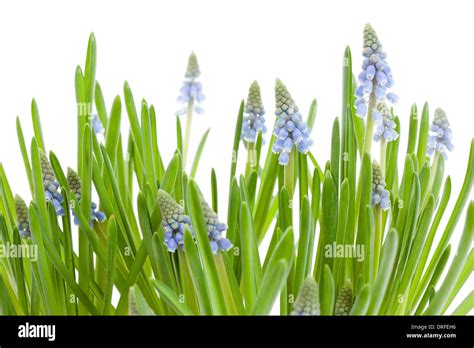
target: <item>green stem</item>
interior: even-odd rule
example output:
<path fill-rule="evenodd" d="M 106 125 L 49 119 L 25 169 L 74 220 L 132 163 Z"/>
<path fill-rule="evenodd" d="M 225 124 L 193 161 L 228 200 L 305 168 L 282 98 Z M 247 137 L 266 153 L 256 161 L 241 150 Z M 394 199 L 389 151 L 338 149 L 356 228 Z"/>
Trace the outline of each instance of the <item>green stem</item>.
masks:
<path fill-rule="evenodd" d="M 185 135 L 183 153 L 183 166 L 184 168 L 186 162 L 189 144 L 191 129 L 193 110 L 194 99 L 190 99 L 189 103 L 188 104 L 187 117 Z"/>
<path fill-rule="evenodd" d="M 284 184 L 288 190 L 289 194 L 290 199 L 291 198 L 293 197 L 294 187 L 294 176 L 295 158 L 294 153 L 293 151 L 289 153 L 289 160 L 287 165 L 285 166 L 284 171 Z"/>
<path fill-rule="evenodd" d="M 363 148 L 365 152 L 371 153 L 371 149 L 373 132 L 373 126 L 374 128 L 372 113 L 373 115 L 373 109 L 375 108 L 376 102 L 375 94 L 371 92 L 369 99 L 368 107 L 367 120 L 365 134 L 364 142 L 364 146 Z"/>
<path fill-rule="evenodd" d="M 381 174 L 385 181 L 386 165 L 387 143 L 385 139 L 382 137 L 380 141 L 380 164 Z M 380 243 L 378 246 L 380 252 L 382 241 L 384 236 L 385 228 L 385 224 L 383 214 L 381 211 L 380 216 L 376 216 L 376 227 L 379 222 L 380 226 Z M 378 262 L 375 266 L 375 268 L 374 269 L 376 275 L 378 271 Z M 380 255 L 376 255 L 375 260 L 379 261 L 380 259 Z M 376 231 L 376 238 L 377 236 L 377 229 Z M 380 221 L 377 220 L 380 218 Z"/>
<path fill-rule="evenodd" d="M 386 154 L 387 144 L 384 138 L 382 138 L 380 142 L 380 165 L 382 177 L 385 178 L 386 164 Z"/>
<path fill-rule="evenodd" d="M 256 160 L 255 146 L 255 142 L 247 142 L 247 153 L 248 153 L 246 166 L 245 177 L 248 178 L 252 170 L 255 166 Z"/>
<path fill-rule="evenodd" d="M 366 152 L 370 155 L 371 153 L 371 149 L 373 133 L 373 119 L 372 114 L 375 107 L 376 101 L 375 94 L 371 93 L 369 100 L 366 125 L 363 146 L 363 151 L 361 157 L 362 160 L 363 153 Z M 354 214 L 355 220 L 353 220 L 357 222 L 359 218 L 360 208 L 361 195 L 362 177 L 361 172 L 358 179 L 356 195 L 356 199 L 355 210 Z"/>

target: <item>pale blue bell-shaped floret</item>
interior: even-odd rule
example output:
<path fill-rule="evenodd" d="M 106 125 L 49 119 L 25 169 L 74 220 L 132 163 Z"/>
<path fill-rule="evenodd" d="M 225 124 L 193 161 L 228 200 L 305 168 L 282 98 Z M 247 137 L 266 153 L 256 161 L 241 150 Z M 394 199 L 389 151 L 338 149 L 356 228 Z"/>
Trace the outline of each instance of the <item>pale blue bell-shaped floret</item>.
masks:
<path fill-rule="evenodd" d="M 434 113 L 434 118 L 432 123 L 430 127 L 430 134 L 428 138 L 427 153 L 430 157 L 435 151 L 441 153 L 446 160 L 447 158 L 447 152 L 453 150 L 454 146 L 452 143 L 452 131 L 448 120 L 445 112 L 441 109 L 437 108 Z"/>
<path fill-rule="evenodd" d="M 97 114 L 93 114 L 95 115 L 92 115 L 92 127 L 96 135 L 97 134 L 104 134 L 105 130 L 103 125 L 98 115 Z"/>

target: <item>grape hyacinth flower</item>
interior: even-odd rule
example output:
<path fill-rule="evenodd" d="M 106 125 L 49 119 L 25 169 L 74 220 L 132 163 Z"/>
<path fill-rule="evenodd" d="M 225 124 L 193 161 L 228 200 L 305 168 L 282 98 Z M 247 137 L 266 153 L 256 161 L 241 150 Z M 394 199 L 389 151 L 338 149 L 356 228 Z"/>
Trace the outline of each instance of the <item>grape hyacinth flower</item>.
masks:
<path fill-rule="evenodd" d="M 92 127 L 96 135 L 97 134 L 104 134 L 105 130 L 101 121 L 97 114 L 93 114 L 95 115 L 92 115 Z"/>
<path fill-rule="evenodd" d="M 219 251 L 227 251 L 232 247 L 232 243 L 226 238 L 222 237 L 222 234 L 227 228 L 226 224 L 219 222 L 218 216 L 207 203 L 201 193 L 201 206 L 203 210 L 207 228 L 207 231 L 209 239 L 212 252 L 215 256 Z"/>
<path fill-rule="evenodd" d="M 198 82 L 197 79 L 200 75 L 200 70 L 198 62 L 196 55 L 192 52 L 189 57 L 187 69 L 185 75 L 185 80 L 180 90 L 180 95 L 177 101 L 185 106 L 177 112 L 177 115 L 183 115 L 189 112 L 189 107 L 197 113 L 202 113 L 203 109 L 199 105 L 205 98 L 202 92 L 202 86 L 201 82 Z"/>
<path fill-rule="evenodd" d="M 450 125 L 445 112 L 441 108 L 437 108 L 434 113 L 434 119 L 430 128 L 431 134 L 428 139 L 427 149 L 427 153 L 430 157 L 434 152 L 441 153 L 446 160 L 447 158 L 447 151 L 451 151 L 455 148 L 451 141 L 452 139 L 452 130 L 450 129 Z"/>
<path fill-rule="evenodd" d="M 366 24 L 364 31 L 364 43 L 363 54 L 364 58 L 362 66 L 362 71 L 358 78 L 360 83 L 354 92 L 357 98 L 355 102 L 356 114 L 361 117 L 365 116 L 368 110 L 369 96 L 374 96 L 376 101 L 383 101 L 386 99 L 392 103 L 398 102 L 398 96 L 391 92 L 387 92 L 393 85 L 394 83 L 390 68 L 386 60 L 387 55 L 384 51 L 375 31 L 370 24 Z"/>
<path fill-rule="evenodd" d="M 397 124 L 393 120 L 392 115 L 385 102 L 377 102 L 376 108 L 373 112 L 373 119 L 374 123 L 377 127 L 374 134 L 373 138 L 375 141 L 379 141 L 383 139 L 387 142 L 393 141 L 397 139 L 399 135 L 395 129 Z"/>
<path fill-rule="evenodd" d="M 67 179 L 69 187 L 74 194 L 79 204 L 81 199 L 82 191 L 82 185 L 81 180 L 77 173 L 72 169 L 68 167 L 67 174 Z M 93 227 L 95 221 L 102 222 L 106 219 L 106 215 L 102 212 L 96 210 L 97 208 L 97 204 L 91 201 L 91 221 L 90 223 Z M 79 220 L 73 209 L 74 223 L 79 226 Z"/>
<path fill-rule="evenodd" d="M 58 190 L 59 188 L 59 184 L 56 179 L 53 169 L 45 153 L 41 150 L 39 150 L 41 167 L 42 177 L 45 193 L 45 197 L 47 202 L 52 202 L 56 212 L 56 215 L 60 216 L 64 215 L 64 209 L 62 205 L 63 197 Z"/>
<path fill-rule="evenodd" d="M 264 117 L 265 111 L 262 102 L 260 88 L 257 81 L 254 81 L 250 86 L 246 105 L 245 106 L 245 110 L 246 114 L 243 119 L 242 130 L 242 137 L 245 141 L 250 142 L 256 142 L 257 132 L 265 133 L 267 129 L 265 125 L 265 121 Z"/>
<path fill-rule="evenodd" d="M 185 133 L 182 156 L 184 166 L 186 162 L 190 138 L 192 118 L 193 112 L 202 113 L 203 109 L 198 105 L 204 100 L 204 96 L 202 93 L 202 84 L 196 80 L 200 75 L 200 71 L 196 55 L 192 52 L 189 58 L 187 69 L 185 75 L 185 81 L 184 81 L 180 91 L 180 95 L 177 101 L 185 106 L 175 114 L 179 115 L 177 116 L 187 114 L 187 117 Z"/>
<path fill-rule="evenodd" d="M 278 78 L 275 87 L 276 109 L 275 113 L 277 117 L 277 121 L 273 133 L 277 136 L 272 149 L 274 153 L 280 154 L 278 160 L 281 165 L 287 165 L 289 161 L 289 156 L 295 144 L 298 151 L 302 153 L 307 153 L 313 141 L 310 138 L 310 130 L 302 119 L 297 107 L 286 87 Z"/>
<path fill-rule="evenodd" d="M 174 253 L 180 245 L 183 251 L 184 249 L 184 237 L 185 225 L 187 225 L 192 233 L 193 233 L 191 226 L 190 218 L 184 214 L 184 210 L 182 206 L 177 203 L 166 191 L 160 189 L 158 192 L 158 201 L 162 218 L 162 224 L 164 231 L 164 243 L 167 247 L 168 251 Z"/>
<path fill-rule="evenodd" d="M 27 238 L 31 236 L 31 235 L 28 212 L 28 207 L 24 201 L 19 195 L 15 195 L 14 200 L 14 204 L 17 220 L 17 225 L 19 232 L 21 238 Z"/>
<path fill-rule="evenodd" d="M 335 304 L 334 315 L 337 316 L 345 316 L 349 315 L 352 308 L 353 302 L 353 298 L 352 287 L 351 283 L 348 280 L 346 283 L 341 289 Z"/>
<path fill-rule="evenodd" d="M 294 308 L 290 315 L 295 316 L 311 316 L 320 315 L 320 311 L 319 290 L 318 285 L 312 276 L 308 276 L 304 281 L 294 304 Z"/>
<path fill-rule="evenodd" d="M 378 206 L 384 211 L 390 209 L 390 196 L 389 191 L 385 189 L 386 183 L 382 174 L 380 166 L 375 160 L 372 165 L 372 206 Z"/>

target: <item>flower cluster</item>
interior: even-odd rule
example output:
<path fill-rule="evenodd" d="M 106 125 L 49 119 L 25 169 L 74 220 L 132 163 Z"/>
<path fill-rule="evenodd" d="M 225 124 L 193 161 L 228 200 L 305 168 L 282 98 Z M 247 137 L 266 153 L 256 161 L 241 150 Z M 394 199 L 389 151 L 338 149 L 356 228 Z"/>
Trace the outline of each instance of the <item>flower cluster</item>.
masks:
<path fill-rule="evenodd" d="M 295 316 L 311 316 L 320 315 L 320 309 L 319 292 L 318 285 L 312 276 L 308 276 L 304 281 L 294 304 L 294 308 L 290 315 Z"/>
<path fill-rule="evenodd" d="M 436 108 L 434 115 L 434 119 L 430 128 L 431 133 L 428 139 L 427 150 L 428 155 L 430 156 L 436 151 L 442 154 L 445 159 L 447 159 L 447 150 L 452 151 L 454 147 L 451 141 L 452 139 L 452 130 L 450 129 L 450 125 L 445 112 L 441 108 Z"/>
<path fill-rule="evenodd" d="M 398 96 L 391 92 L 386 91 L 393 86 L 394 82 L 392 77 L 391 70 L 386 60 L 386 55 L 378 38 L 376 33 L 369 23 L 365 25 L 364 32 L 364 42 L 362 71 L 358 77 L 360 84 L 355 90 L 355 94 L 357 98 L 355 102 L 356 110 L 356 115 L 363 117 L 366 115 L 369 96 L 373 95 L 378 102 L 386 99 L 393 103 L 398 102 Z"/>
<path fill-rule="evenodd" d="M 59 184 L 56 179 L 53 169 L 45 153 L 41 150 L 39 151 L 40 157 L 40 161 L 41 167 L 42 177 L 45 193 L 45 197 L 47 202 L 52 202 L 55 209 L 57 215 L 60 216 L 64 215 L 64 209 L 62 205 L 63 197 L 58 190 L 59 188 Z"/>
<path fill-rule="evenodd" d="M 207 228 L 208 235 L 212 252 L 216 255 L 218 251 L 227 251 L 232 247 L 232 243 L 226 238 L 222 237 L 222 233 L 228 228 L 224 223 L 220 223 L 217 215 L 208 204 L 205 200 L 201 194 L 201 206 L 203 210 Z"/>
<path fill-rule="evenodd" d="M 24 201 L 19 195 L 15 195 L 14 200 L 14 204 L 17 220 L 17 226 L 19 230 L 20 237 L 27 238 L 31 236 L 31 235 L 28 212 L 28 207 Z"/>
<path fill-rule="evenodd" d="M 352 286 L 350 282 L 348 281 L 341 289 L 335 304 L 334 314 L 337 316 L 345 316 L 349 315 L 352 308 L 353 302 L 353 297 Z"/>
<path fill-rule="evenodd" d="M 205 98 L 202 92 L 202 84 L 196 80 L 200 75 L 200 71 L 196 55 L 192 52 L 189 58 L 188 63 L 187 69 L 185 75 L 185 80 L 180 90 L 180 95 L 177 101 L 185 106 L 176 113 L 179 115 L 183 115 L 187 113 L 189 105 L 191 106 L 196 113 L 202 113 L 203 109 L 199 105 Z"/>
<path fill-rule="evenodd" d="M 310 138 L 310 130 L 302 119 L 297 107 L 286 87 L 278 78 L 275 87 L 276 111 L 277 121 L 273 132 L 276 138 L 272 149 L 274 153 L 280 154 L 278 160 L 281 165 L 287 165 L 289 160 L 289 155 L 292 150 L 294 145 L 296 145 L 298 151 L 302 153 L 306 153 L 312 144 L 312 140 Z"/>
<path fill-rule="evenodd" d="M 164 231 L 164 244 L 166 245 L 169 252 L 175 252 L 180 245 L 183 251 L 184 249 L 184 238 L 185 224 L 189 227 L 190 231 L 193 232 L 189 217 L 185 215 L 183 207 L 176 202 L 166 191 L 160 189 L 158 192 L 158 201 L 162 218 L 162 224 Z"/>
<path fill-rule="evenodd" d="M 379 206 L 384 210 L 388 210 L 390 207 L 390 196 L 389 191 L 385 189 L 386 183 L 382 174 L 380 166 L 375 160 L 372 165 L 372 206 Z"/>
<path fill-rule="evenodd" d="M 81 196 L 82 192 L 82 185 L 81 180 L 77 173 L 72 169 L 68 167 L 67 174 L 67 178 L 69 187 L 74 194 L 80 205 Z M 102 212 L 96 210 L 97 206 L 93 201 L 91 204 L 91 221 L 90 223 L 92 227 L 95 221 L 102 222 L 106 219 L 106 215 Z M 79 226 L 79 220 L 73 209 L 74 223 Z"/>
<path fill-rule="evenodd" d="M 373 138 L 376 142 L 383 138 L 387 142 L 393 141 L 397 139 L 399 135 L 395 129 L 396 128 L 396 124 L 393 120 L 392 114 L 387 105 L 384 101 L 378 101 L 375 109 L 373 112 L 373 119 L 374 123 L 377 127 L 374 134 Z"/>
<path fill-rule="evenodd" d="M 263 115 L 265 114 L 264 108 L 262 102 L 260 88 L 256 80 L 250 85 L 247 101 L 245 108 L 246 115 L 244 117 L 242 127 L 242 138 L 249 142 L 255 142 L 256 138 L 258 132 L 265 133 L 267 129 L 265 125 L 265 120 Z"/>

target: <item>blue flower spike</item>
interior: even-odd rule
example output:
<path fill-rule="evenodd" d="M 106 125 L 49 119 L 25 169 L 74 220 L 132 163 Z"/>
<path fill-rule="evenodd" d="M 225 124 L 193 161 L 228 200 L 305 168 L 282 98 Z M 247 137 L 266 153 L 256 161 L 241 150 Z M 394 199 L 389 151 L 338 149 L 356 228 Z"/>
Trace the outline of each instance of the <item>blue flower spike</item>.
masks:
<path fill-rule="evenodd" d="M 72 169 L 68 167 L 67 174 L 67 179 L 69 187 L 74 194 L 80 205 L 81 196 L 82 192 L 82 185 L 81 180 L 77 173 Z M 97 210 L 97 204 L 93 202 L 91 204 L 91 220 L 90 224 L 92 228 L 95 222 L 102 222 L 106 220 L 106 215 L 102 212 Z M 79 226 L 79 220 L 73 209 L 74 223 Z"/>
<path fill-rule="evenodd" d="M 183 207 L 176 202 L 166 191 L 160 189 L 158 192 L 158 202 L 160 209 L 162 220 L 162 224 L 164 231 L 164 242 L 169 252 L 175 253 L 179 246 L 184 250 L 184 237 L 185 225 L 187 225 L 193 234 L 193 231 L 191 227 L 190 218 L 186 215 L 185 215 Z"/>
<path fill-rule="evenodd" d="M 358 76 L 359 86 L 355 89 L 355 94 L 357 98 L 355 102 L 356 112 L 358 116 L 363 117 L 367 114 L 368 108 L 369 96 L 374 95 L 376 101 L 383 101 L 387 100 L 392 103 L 398 102 L 398 95 L 388 91 L 394 84 L 391 69 L 386 60 L 386 55 L 375 31 L 370 24 L 366 24 L 364 31 L 364 40 L 362 72 Z"/>
<path fill-rule="evenodd" d="M 199 104 L 203 102 L 205 98 L 202 92 L 202 83 L 196 80 L 200 75 L 200 70 L 198 62 L 196 55 L 192 52 L 189 57 L 187 69 L 185 75 L 185 80 L 180 90 L 180 94 L 178 98 L 178 102 L 183 105 L 183 108 L 178 111 L 176 115 L 183 115 L 187 113 L 190 106 L 197 114 L 204 112 L 203 111 Z"/>
<path fill-rule="evenodd" d="M 52 167 L 45 153 L 41 150 L 39 150 L 40 158 L 41 169 L 46 201 L 52 203 L 56 211 L 56 215 L 61 216 L 65 214 L 64 209 L 62 205 L 63 197 L 58 190 L 59 190 L 59 184 L 56 180 L 54 172 Z"/>
<path fill-rule="evenodd" d="M 374 123 L 377 127 L 374 134 L 373 139 L 376 141 L 385 140 L 386 142 L 390 142 L 396 140 L 399 136 L 396 130 L 396 124 L 393 120 L 392 114 L 387 105 L 384 101 L 378 101 L 372 116 Z"/>
<path fill-rule="evenodd" d="M 295 316 L 315 316 L 320 315 L 320 311 L 319 290 L 318 285 L 312 276 L 308 276 L 304 281 L 294 304 L 294 308 L 290 315 Z"/>
<path fill-rule="evenodd" d="M 25 202 L 19 195 L 15 195 L 14 200 L 14 204 L 17 220 L 17 225 L 19 232 L 21 238 L 27 238 L 31 236 L 31 235 L 28 212 L 28 208 Z"/>
<path fill-rule="evenodd" d="M 297 150 L 302 153 L 307 153 L 313 141 L 310 138 L 310 130 L 303 120 L 298 108 L 284 84 L 277 78 L 275 88 L 276 110 L 277 121 L 273 132 L 276 138 L 272 149 L 274 153 L 279 154 L 278 160 L 280 165 L 287 165 L 289 160 L 289 156 L 294 146 L 296 146 Z"/>
<path fill-rule="evenodd" d="M 390 196 L 389 191 L 385 189 L 386 185 L 380 166 L 375 160 L 372 165 L 372 204 L 374 207 L 378 206 L 384 211 L 390 209 Z"/>
<path fill-rule="evenodd" d="M 219 251 L 227 251 L 232 247 L 232 243 L 228 239 L 223 237 L 222 234 L 228 228 L 224 223 L 220 223 L 218 217 L 217 213 L 215 213 L 205 200 L 201 193 L 200 202 L 201 200 L 201 206 L 203 210 L 207 227 L 207 231 L 210 243 L 211 249 L 215 256 Z"/>
<path fill-rule="evenodd" d="M 246 115 L 244 117 L 242 127 L 242 137 L 245 141 L 250 142 L 255 142 L 258 134 L 260 131 L 263 135 L 267 130 L 265 123 L 265 119 L 264 117 L 265 111 L 262 103 L 260 87 L 257 81 L 254 81 L 251 85 L 249 89 L 247 101 L 245 107 L 245 111 Z"/>
<path fill-rule="evenodd" d="M 428 139 L 427 150 L 427 154 L 431 157 L 435 152 L 443 154 L 444 159 L 447 159 L 447 151 L 451 151 L 454 149 L 454 145 L 452 143 L 452 130 L 450 129 L 450 125 L 445 112 L 441 108 L 437 108 L 434 113 L 434 119 L 430 127 L 430 135 Z"/>

